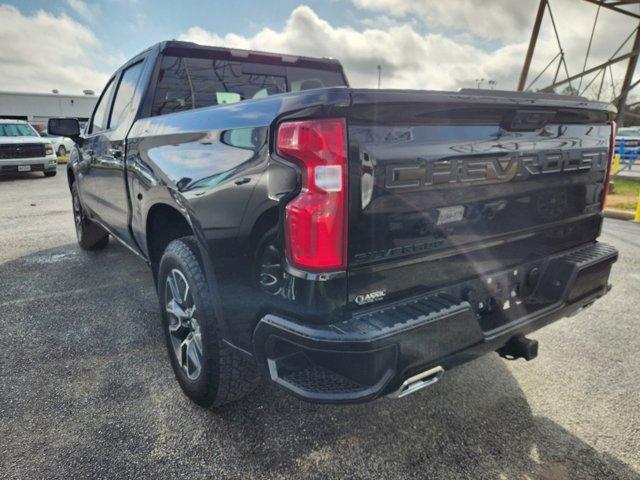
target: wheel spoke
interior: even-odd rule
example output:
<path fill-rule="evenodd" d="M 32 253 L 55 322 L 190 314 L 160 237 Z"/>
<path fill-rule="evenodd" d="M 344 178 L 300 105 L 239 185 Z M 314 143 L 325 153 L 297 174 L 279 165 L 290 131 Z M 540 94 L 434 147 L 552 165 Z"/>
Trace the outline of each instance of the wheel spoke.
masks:
<path fill-rule="evenodd" d="M 166 307 L 167 312 L 179 319 L 185 319 L 190 318 L 191 314 L 189 309 L 186 310 L 173 299 L 171 299 Z"/>
<path fill-rule="evenodd" d="M 175 277 L 175 270 L 173 270 L 169 276 L 167 278 L 167 282 L 171 291 L 172 296 L 174 301 L 178 303 L 180 303 L 182 299 L 179 291 L 179 287 Z"/>
<path fill-rule="evenodd" d="M 201 333 L 198 332 L 194 334 L 194 341 L 200 354 L 202 354 L 203 349 L 202 346 L 202 340 Z"/>
<path fill-rule="evenodd" d="M 278 283 L 278 279 L 273 275 L 269 274 L 263 271 L 260 275 L 260 284 L 264 287 L 270 287 L 277 284 Z"/>
<path fill-rule="evenodd" d="M 281 264 L 279 263 L 266 263 L 261 265 L 261 267 L 265 269 L 277 269 L 281 268 Z"/>
<path fill-rule="evenodd" d="M 185 291 L 182 297 L 182 300 L 183 304 L 186 304 L 186 302 L 189 292 L 189 284 L 185 282 Z"/>
<path fill-rule="evenodd" d="M 186 353 L 185 349 L 186 349 L 185 339 L 181 342 L 180 343 L 174 342 L 174 349 L 176 357 L 179 363 L 182 368 L 185 368 L 185 363 Z"/>
<path fill-rule="evenodd" d="M 186 347 L 187 367 L 187 373 L 192 377 L 198 377 L 201 366 L 201 354 L 198 348 L 193 334 L 190 334 L 188 338 L 189 340 Z"/>
<path fill-rule="evenodd" d="M 179 318 L 178 318 L 174 316 L 170 318 L 169 330 L 170 332 L 175 334 L 183 326 L 182 323 Z"/>

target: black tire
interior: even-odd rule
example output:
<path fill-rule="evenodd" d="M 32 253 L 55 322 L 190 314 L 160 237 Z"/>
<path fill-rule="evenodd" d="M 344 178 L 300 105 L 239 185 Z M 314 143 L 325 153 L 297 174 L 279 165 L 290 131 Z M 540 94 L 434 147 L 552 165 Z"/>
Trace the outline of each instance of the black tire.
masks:
<path fill-rule="evenodd" d="M 45 177 L 51 177 L 56 176 L 57 172 L 57 171 L 53 170 L 55 171 L 45 171 L 44 174 Z"/>
<path fill-rule="evenodd" d="M 76 181 L 71 184 L 72 203 L 77 240 L 80 247 L 84 250 L 94 251 L 102 249 L 107 246 L 109 239 L 109 234 L 101 227 L 86 217 L 79 199 Z"/>
<path fill-rule="evenodd" d="M 204 407 L 218 407 L 241 398 L 253 391 L 259 382 L 258 374 L 254 364 L 237 351 L 223 342 L 207 282 L 200 261 L 200 257 L 195 238 L 188 236 L 171 242 L 167 247 L 160 261 L 158 277 L 158 294 L 168 352 L 172 367 L 182 390 L 195 403 Z M 181 312 L 195 312 L 188 318 L 168 312 L 168 306 L 173 302 L 180 304 Z M 186 343 L 193 333 L 191 342 L 195 345 L 191 351 L 195 356 L 200 355 L 199 360 L 190 362 L 189 349 L 192 343 Z M 173 290 L 173 286 L 177 286 L 178 294 Z M 180 283 L 188 284 L 188 289 Z M 182 301 L 176 302 L 176 296 Z M 192 323 L 195 319 L 195 328 Z"/>
<path fill-rule="evenodd" d="M 66 155 L 67 151 L 65 146 L 64 145 L 60 145 L 57 151 L 57 155 L 62 157 L 62 156 Z"/>

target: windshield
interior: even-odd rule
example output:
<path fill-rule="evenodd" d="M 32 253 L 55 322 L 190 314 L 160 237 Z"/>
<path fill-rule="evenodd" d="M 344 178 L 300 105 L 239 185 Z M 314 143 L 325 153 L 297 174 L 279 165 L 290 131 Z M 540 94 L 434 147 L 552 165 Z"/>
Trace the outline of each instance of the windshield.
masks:
<path fill-rule="evenodd" d="M 37 137 L 39 136 L 35 130 L 31 126 L 27 124 L 17 124 L 0 124 L 0 136 L 6 137 L 29 136 Z"/>

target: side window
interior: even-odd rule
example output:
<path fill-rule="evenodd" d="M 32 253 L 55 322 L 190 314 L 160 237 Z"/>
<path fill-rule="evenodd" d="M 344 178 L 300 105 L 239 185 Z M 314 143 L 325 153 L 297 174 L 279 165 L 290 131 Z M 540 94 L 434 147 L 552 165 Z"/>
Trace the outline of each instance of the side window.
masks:
<path fill-rule="evenodd" d="M 121 78 L 115 97 L 109 128 L 112 129 L 116 128 L 122 121 L 126 119 L 126 115 L 129 111 L 134 98 L 135 89 L 142 71 L 143 62 L 139 62 L 125 70 Z"/>
<path fill-rule="evenodd" d="M 104 91 L 94 112 L 91 125 L 89 131 L 90 134 L 96 133 L 106 129 L 107 125 L 109 110 L 109 102 L 113 89 L 114 83 L 112 79 Z"/>

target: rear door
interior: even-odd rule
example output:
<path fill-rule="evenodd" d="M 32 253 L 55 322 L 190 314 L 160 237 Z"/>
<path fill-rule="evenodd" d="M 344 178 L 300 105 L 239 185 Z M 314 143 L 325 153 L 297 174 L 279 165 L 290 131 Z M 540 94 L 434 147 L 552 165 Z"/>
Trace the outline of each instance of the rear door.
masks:
<path fill-rule="evenodd" d="M 542 101 L 525 98 L 481 98 L 459 94 L 415 92 L 361 92 L 355 91 L 349 119 L 350 163 L 349 300 L 353 302 L 358 295 L 384 291 L 386 297 L 434 289 L 595 240 L 601 227 L 600 203 L 602 198 L 611 128 L 606 109 L 586 109 L 585 102 L 573 100 Z"/>
<path fill-rule="evenodd" d="M 94 184 L 100 198 L 96 206 L 96 213 L 119 238 L 128 242 L 132 240 L 129 229 L 129 198 L 127 187 L 125 169 L 125 143 L 127 134 L 140 101 L 140 94 L 136 95 L 136 91 L 145 61 L 141 60 L 125 68 L 118 77 L 107 128 L 99 136 L 92 161 L 92 175 L 94 179 Z"/>

